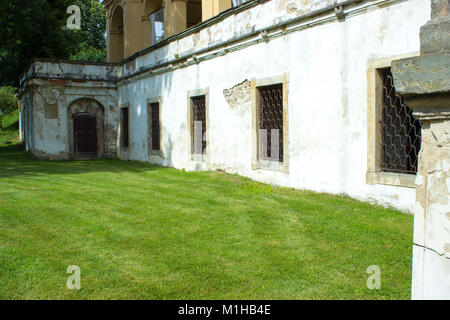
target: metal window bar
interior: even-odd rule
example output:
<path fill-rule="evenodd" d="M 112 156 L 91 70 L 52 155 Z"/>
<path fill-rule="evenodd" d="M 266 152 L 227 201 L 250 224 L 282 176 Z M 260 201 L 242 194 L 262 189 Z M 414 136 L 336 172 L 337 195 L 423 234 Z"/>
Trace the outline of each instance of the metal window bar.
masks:
<path fill-rule="evenodd" d="M 122 138 L 122 146 L 128 148 L 129 146 L 129 108 L 122 108 L 122 131 L 123 129 Z"/>
<path fill-rule="evenodd" d="M 160 130 L 159 107 L 159 103 L 152 103 L 151 105 L 150 103 L 151 113 L 151 132 L 152 146 L 152 150 L 159 151 L 160 149 Z"/>
<path fill-rule="evenodd" d="M 260 142 L 259 144 L 260 148 L 260 159 L 265 160 L 283 162 L 283 95 L 282 84 L 278 84 L 276 85 L 265 86 L 259 88 L 260 98 L 259 120 Z M 277 155 L 275 149 L 276 147 L 276 141 L 275 141 L 278 134 L 278 153 Z M 273 143 L 275 148 L 271 148 Z"/>
<path fill-rule="evenodd" d="M 206 155 L 206 111 L 205 96 L 198 96 L 196 97 L 191 97 L 192 107 L 192 129 L 194 140 L 194 147 L 196 143 L 200 143 L 199 141 L 195 141 L 196 137 L 199 137 L 201 140 L 201 153 Z M 201 123 L 201 135 L 195 135 L 195 123 Z M 196 149 L 195 147 L 192 152 L 196 153 L 200 153 Z"/>
<path fill-rule="evenodd" d="M 413 174 L 417 173 L 418 159 L 418 155 L 421 145 L 421 126 L 420 121 L 414 119 L 411 108 L 408 107 L 403 98 L 396 94 L 393 78 L 390 68 L 380 70 L 380 74 L 382 82 L 382 113 L 381 117 L 382 133 L 382 141 L 381 164 L 382 170 L 386 172 L 391 172 Z"/>

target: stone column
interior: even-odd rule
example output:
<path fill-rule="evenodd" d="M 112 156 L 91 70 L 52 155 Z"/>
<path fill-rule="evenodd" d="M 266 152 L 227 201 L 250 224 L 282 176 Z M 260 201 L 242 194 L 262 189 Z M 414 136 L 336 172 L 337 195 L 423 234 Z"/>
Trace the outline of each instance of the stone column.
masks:
<path fill-rule="evenodd" d="M 414 212 L 414 234 L 413 257 L 412 292 L 412 299 L 450 299 L 450 154 L 450 14 L 449 0 L 432 0 L 432 9 L 431 20 L 421 28 L 420 34 L 421 44 L 421 51 L 420 56 L 392 62 L 392 69 L 397 92 L 405 97 L 409 106 L 413 109 L 413 114 L 415 118 L 420 120 L 422 125 L 422 142 L 419 158 L 419 164 L 416 182 L 416 202 Z"/>
<path fill-rule="evenodd" d="M 187 25 L 187 13 L 186 0 L 167 0 L 166 2 L 164 19 L 165 23 L 165 29 L 164 38 L 167 38 L 186 29 Z"/>
<path fill-rule="evenodd" d="M 228 9 L 232 6 L 231 0 L 203 0 L 201 1 L 202 9 L 202 21 L 204 21 L 214 16 L 219 14 L 221 12 Z"/>
<path fill-rule="evenodd" d="M 143 31 L 141 21 L 142 13 L 144 12 L 143 3 L 139 0 L 129 0 L 125 3 L 124 14 L 124 59 L 132 55 L 138 51 L 143 49 L 144 45 L 141 40 L 142 40 L 142 33 Z"/>
<path fill-rule="evenodd" d="M 141 17 L 142 27 L 142 39 L 143 49 L 144 49 L 152 45 L 152 27 L 149 16 L 143 16 Z"/>

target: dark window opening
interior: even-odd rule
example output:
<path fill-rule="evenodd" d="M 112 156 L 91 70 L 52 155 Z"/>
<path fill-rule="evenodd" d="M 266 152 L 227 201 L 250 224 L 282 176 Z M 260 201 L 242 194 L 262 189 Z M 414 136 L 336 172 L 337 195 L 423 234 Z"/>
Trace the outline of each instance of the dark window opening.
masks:
<path fill-rule="evenodd" d="M 191 130 L 193 138 L 193 154 L 206 154 L 206 109 L 205 96 L 204 96 L 191 97 L 192 113 L 192 125 Z"/>
<path fill-rule="evenodd" d="M 121 124 L 122 132 L 122 146 L 126 148 L 130 147 L 129 146 L 129 108 L 127 107 L 128 108 L 123 108 L 121 109 L 122 115 L 122 126 Z"/>
<path fill-rule="evenodd" d="M 396 92 L 392 74 L 390 68 L 379 70 L 380 77 L 382 82 L 382 110 L 381 114 L 382 138 L 381 166 L 383 171 L 388 172 L 392 172 L 413 174 L 417 173 L 418 155 L 421 145 L 421 126 L 420 121 L 414 119 L 411 108 L 408 107 L 403 98 L 397 95 Z"/>
<path fill-rule="evenodd" d="M 159 103 L 151 103 L 150 106 L 150 113 L 151 117 L 150 121 L 151 131 L 151 146 L 152 150 L 159 151 L 160 149 L 160 122 L 159 107 Z"/>
<path fill-rule="evenodd" d="M 188 0 L 186 4 L 186 18 L 187 28 L 189 28 L 201 22 L 202 22 L 202 4 L 201 0 Z"/>
<path fill-rule="evenodd" d="M 283 162 L 283 91 L 282 84 L 275 84 L 277 85 L 264 86 L 258 88 L 259 92 L 259 154 L 261 160 L 265 160 Z"/>

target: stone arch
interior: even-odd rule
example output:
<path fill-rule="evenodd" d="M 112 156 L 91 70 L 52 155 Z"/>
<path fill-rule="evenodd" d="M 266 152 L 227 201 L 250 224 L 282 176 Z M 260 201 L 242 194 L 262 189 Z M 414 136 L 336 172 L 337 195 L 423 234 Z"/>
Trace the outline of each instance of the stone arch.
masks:
<path fill-rule="evenodd" d="M 163 0 L 146 0 L 145 3 L 145 15 L 149 16 L 152 12 L 153 13 L 162 8 L 164 3 Z"/>
<path fill-rule="evenodd" d="M 74 101 L 69 105 L 68 112 L 69 145 L 69 153 L 71 158 L 74 159 L 75 158 L 74 135 L 74 116 L 81 114 L 88 114 L 94 116 L 96 120 L 97 142 L 97 153 L 96 157 L 103 157 L 105 150 L 105 136 L 104 132 L 105 124 L 105 114 L 104 107 L 97 101 L 93 99 L 89 98 L 81 98 Z"/>
<path fill-rule="evenodd" d="M 121 6 L 117 6 L 114 10 L 111 20 L 110 24 L 109 33 L 109 62 L 121 62 L 124 58 L 124 12 Z"/>

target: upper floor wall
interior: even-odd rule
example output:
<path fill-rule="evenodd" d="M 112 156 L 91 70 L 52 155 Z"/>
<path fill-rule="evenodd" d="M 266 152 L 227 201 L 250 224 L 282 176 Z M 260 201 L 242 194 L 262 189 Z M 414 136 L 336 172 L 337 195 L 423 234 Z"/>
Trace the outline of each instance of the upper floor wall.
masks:
<path fill-rule="evenodd" d="M 108 53 L 108 62 L 118 62 L 162 40 L 180 32 L 212 17 L 223 11 L 249 0 L 105 0 L 103 4 L 106 10 L 107 23 Z"/>

